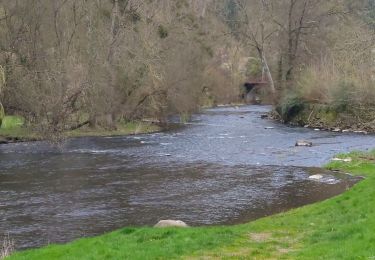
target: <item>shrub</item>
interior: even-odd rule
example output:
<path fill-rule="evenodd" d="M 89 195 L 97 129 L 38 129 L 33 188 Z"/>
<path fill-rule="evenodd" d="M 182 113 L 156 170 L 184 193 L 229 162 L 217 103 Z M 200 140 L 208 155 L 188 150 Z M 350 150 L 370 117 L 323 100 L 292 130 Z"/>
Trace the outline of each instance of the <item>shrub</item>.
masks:
<path fill-rule="evenodd" d="M 280 101 L 276 108 L 276 110 L 279 114 L 284 122 L 288 122 L 294 118 L 299 112 L 303 110 L 305 106 L 305 102 L 301 97 L 300 95 L 293 93 L 288 93 L 284 95 L 284 96 Z"/>
<path fill-rule="evenodd" d="M 167 38 L 169 34 L 168 31 L 164 26 L 160 25 L 158 27 L 158 33 L 160 38 L 162 39 Z"/>

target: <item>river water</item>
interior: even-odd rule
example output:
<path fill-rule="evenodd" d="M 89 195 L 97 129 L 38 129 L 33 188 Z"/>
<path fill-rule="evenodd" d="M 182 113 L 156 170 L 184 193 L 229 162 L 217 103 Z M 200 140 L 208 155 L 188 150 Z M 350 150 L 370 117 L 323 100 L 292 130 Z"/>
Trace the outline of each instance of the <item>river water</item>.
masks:
<path fill-rule="evenodd" d="M 341 134 L 289 127 L 269 120 L 260 119 L 260 115 L 270 110 L 269 106 L 244 106 L 239 108 L 227 107 L 210 109 L 194 116 L 191 123 L 174 130 L 161 133 L 121 137 L 103 137 L 70 139 L 61 147 L 55 147 L 43 142 L 7 144 L 0 147 L 0 234 L 8 234 L 15 242 L 17 249 L 43 246 L 49 243 L 64 243 L 80 237 L 99 235 L 125 226 L 137 226 L 152 225 L 161 219 L 180 219 L 193 226 L 243 223 L 258 218 L 328 198 L 344 191 L 359 180 L 344 174 L 334 173 L 317 168 L 327 162 L 337 153 L 369 149 L 375 147 L 375 137 L 370 135 L 350 134 Z M 312 140 L 314 147 L 294 147 L 297 139 Z M 313 180 L 308 176 L 319 173 L 325 177 L 320 181 Z"/>

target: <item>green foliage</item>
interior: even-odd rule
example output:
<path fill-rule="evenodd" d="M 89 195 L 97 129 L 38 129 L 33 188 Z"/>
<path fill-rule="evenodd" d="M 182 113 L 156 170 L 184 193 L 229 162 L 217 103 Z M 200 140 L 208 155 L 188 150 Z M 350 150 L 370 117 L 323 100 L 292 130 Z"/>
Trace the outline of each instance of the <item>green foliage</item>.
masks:
<path fill-rule="evenodd" d="M 299 112 L 303 110 L 305 106 L 305 102 L 303 100 L 298 94 L 294 93 L 288 93 L 281 99 L 279 103 L 276 107 L 276 110 L 279 114 L 284 122 L 288 122 L 296 116 Z"/>
<path fill-rule="evenodd" d="M 1 129 L 10 129 L 19 128 L 23 126 L 25 121 L 26 120 L 22 117 L 18 116 L 5 116 L 4 111 L 3 114 L 3 118 L 1 126 Z M 2 108 L 0 103 L 0 105 L 0 118 L 1 118 L 2 111 L 1 113 Z"/>
<path fill-rule="evenodd" d="M 345 193 L 325 201 L 286 212 L 242 225 L 192 228 L 169 228 L 165 229 L 145 228 L 126 228 L 98 237 L 81 239 L 66 245 L 51 245 L 45 248 L 25 251 L 13 254 L 9 259 L 26 259 L 31 260 L 38 259 L 174 259 L 178 258 L 237 259 L 321 259 L 323 255 L 325 259 L 372 259 L 375 254 L 374 244 L 375 240 L 375 211 L 373 205 L 375 205 L 375 151 L 367 153 L 359 152 L 338 156 L 342 158 L 351 157 L 353 162 L 340 162 L 336 161 L 329 164 L 327 168 L 350 172 L 355 175 L 363 175 L 367 178 Z"/>

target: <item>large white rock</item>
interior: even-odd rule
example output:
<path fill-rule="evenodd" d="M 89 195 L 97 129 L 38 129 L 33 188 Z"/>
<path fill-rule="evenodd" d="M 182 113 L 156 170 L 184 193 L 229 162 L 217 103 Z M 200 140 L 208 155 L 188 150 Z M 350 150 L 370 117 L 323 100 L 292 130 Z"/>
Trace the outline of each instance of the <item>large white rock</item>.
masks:
<path fill-rule="evenodd" d="M 162 228 L 165 227 L 188 227 L 188 225 L 184 222 L 180 220 L 160 220 L 154 227 Z"/>

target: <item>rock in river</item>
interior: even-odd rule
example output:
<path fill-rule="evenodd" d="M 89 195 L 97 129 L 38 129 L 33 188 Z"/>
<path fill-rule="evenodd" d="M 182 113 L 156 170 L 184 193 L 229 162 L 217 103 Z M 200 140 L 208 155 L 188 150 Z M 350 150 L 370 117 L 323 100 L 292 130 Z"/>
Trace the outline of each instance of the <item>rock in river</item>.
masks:
<path fill-rule="evenodd" d="M 180 220 L 160 220 L 154 227 L 162 228 L 165 227 L 188 227 L 188 225 L 184 222 Z"/>
<path fill-rule="evenodd" d="M 313 175 L 309 176 L 310 179 L 319 180 L 323 178 L 324 177 L 320 174 L 315 174 L 317 175 Z"/>
<path fill-rule="evenodd" d="M 295 144 L 295 146 L 305 146 L 310 147 L 312 146 L 312 142 L 303 140 L 298 140 Z"/>

